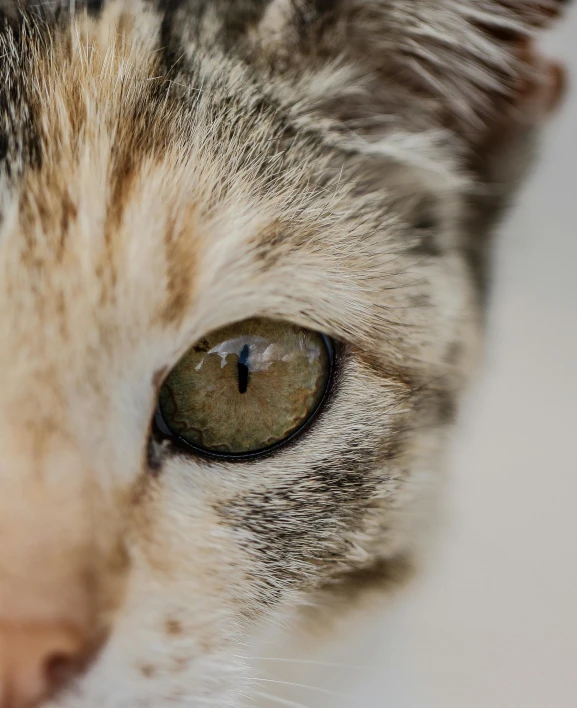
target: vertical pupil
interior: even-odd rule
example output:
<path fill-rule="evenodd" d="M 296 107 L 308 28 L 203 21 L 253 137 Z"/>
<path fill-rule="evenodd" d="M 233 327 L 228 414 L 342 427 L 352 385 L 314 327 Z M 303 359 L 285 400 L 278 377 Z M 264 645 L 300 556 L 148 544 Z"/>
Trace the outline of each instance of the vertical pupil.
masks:
<path fill-rule="evenodd" d="M 248 386 L 249 374 L 248 362 L 249 354 L 249 348 L 248 344 L 245 344 L 242 349 L 238 359 L 238 380 L 239 392 L 243 395 L 246 391 Z"/>

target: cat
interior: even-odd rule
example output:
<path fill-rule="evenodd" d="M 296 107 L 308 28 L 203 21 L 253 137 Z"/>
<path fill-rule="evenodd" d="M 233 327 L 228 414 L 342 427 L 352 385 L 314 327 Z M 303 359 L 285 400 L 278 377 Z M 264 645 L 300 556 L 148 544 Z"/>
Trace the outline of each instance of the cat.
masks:
<path fill-rule="evenodd" d="M 433 519 L 443 476 L 443 451 L 461 392 L 474 368 L 482 335 L 492 233 L 531 163 L 540 126 L 563 97 L 563 69 L 537 52 L 533 37 L 563 9 L 561 0 L 161 0 L 110 0 L 67 4 L 3 2 L 0 41 L 0 707 L 75 708 L 189 706 L 238 707 L 254 690 L 244 648 L 263 626 L 295 621 L 301 611 L 334 613 L 358 604 L 370 588 L 383 592 L 411 578 Z"/>

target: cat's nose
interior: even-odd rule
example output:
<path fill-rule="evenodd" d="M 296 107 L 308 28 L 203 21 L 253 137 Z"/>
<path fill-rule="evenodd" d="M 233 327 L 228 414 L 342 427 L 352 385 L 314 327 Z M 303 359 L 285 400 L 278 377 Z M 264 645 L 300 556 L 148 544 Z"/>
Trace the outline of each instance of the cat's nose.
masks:
<path fill-rule="evenodd" d="M 9 625 L 0 622 L 0 708 L 31 708 L 61 688 L 82 668 L 86 653 L 87 642 L 81 631 L 75 627 L 62 622 L 27 623 Z"/>

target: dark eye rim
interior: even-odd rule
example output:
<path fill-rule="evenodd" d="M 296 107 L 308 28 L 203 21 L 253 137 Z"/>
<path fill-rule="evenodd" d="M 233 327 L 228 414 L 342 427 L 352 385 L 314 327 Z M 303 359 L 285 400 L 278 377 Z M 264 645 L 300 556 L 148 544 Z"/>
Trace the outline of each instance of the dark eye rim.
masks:
<path fill-rule="evenodd" d="M 159 402 L 157 402 L 153 419 L 153 436 L 169 442 L 177 450 L 186 454 L 211 460 L 223 460 L 231 462 L 242 462 L 264 457 L 271 455 L 293 442 L 303 434 L 312 424 L 325 406 L 331 395 L 336 378 L 336 371 L 338 364 L 337 345 L 329 336 L 322 333 L 318 333 L 322 338 L 328 354 L 329 368 L 327 380 L 323 394 L 316 407 L 304 422 L 284 439 L 272 445 L 262 449 L 245 453 L 228 453 L 214 452 L 194 445 L 170 430 L 163 417 Z"/>

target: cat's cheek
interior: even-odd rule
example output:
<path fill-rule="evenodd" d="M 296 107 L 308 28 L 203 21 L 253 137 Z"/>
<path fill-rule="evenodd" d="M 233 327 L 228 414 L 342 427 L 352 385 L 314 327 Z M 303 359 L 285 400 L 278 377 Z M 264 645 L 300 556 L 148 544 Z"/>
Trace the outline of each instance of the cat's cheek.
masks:
<path fill-rule="evenodd" d="M 194 474 L 186 475 L 187 465 L 174 459 L 157 478 L 151 477 L 148 489 L 139 495 L 137 508 L 124 510 L 133 518 L 127 541 L 131 562 L 124 601 L 113 617 L 109 639 L 94 663 L 72 688 L 48 708 L 99 708 L 104 705 L 135 706 L 201 706 L 203 698 L 221 705 L 234 705 L 235 698 L 245 685 L 245 669 L 239 648 L 255 610 L 250 603 L 252 589 L 246 579 L 244 563 L 238 548 L 221 529 L 205 493 L 195 485 Z"/>

